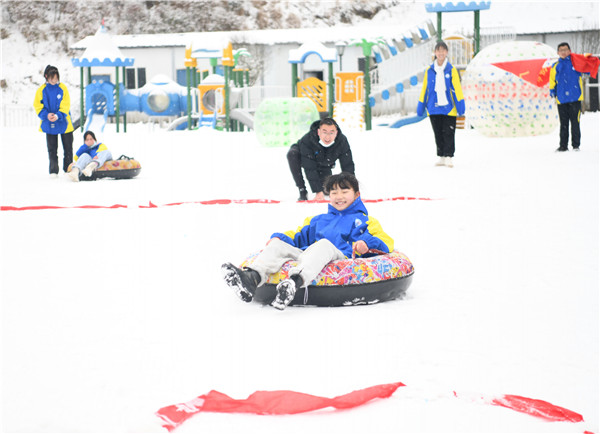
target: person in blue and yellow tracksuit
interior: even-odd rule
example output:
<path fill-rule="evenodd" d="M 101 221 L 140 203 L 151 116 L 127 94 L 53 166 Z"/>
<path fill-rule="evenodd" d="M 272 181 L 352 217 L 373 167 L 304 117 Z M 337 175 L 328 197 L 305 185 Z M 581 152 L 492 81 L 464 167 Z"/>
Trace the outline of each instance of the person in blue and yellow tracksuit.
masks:
<path fill-rule="evenodd" d="M 575 70 L 571 60 L 571 51 L 568 43 L 564 42 L 558 45 L 558 50 L 559 60 L 551 66 L 549 81 L 550 95 L 556 98 L 560 123 L 560 141 L 559 148 L 555 151 L 562 152 L 568 150 L 569 132 L 569 122 L 571 126 L 571 143 L 574 150 L 579 151 L 581 137 L 580 128 L 581 102 L 583 98 L 583 92 L 582 73 Z"/>
<path fill-rule="evenodd" d="M 108 160 L 112 160 L 112 155 L 104 143 L 98 143 L 95 134 L 91 131 L 86 131 L 84 134 L 84 143 L 77 151 L 74 158 L 75 163 L 72 167 L 68 174 L 73 181 L 78 182 L 82 172 L 86 177 L 90 177 L 94 171 L 103 165 Z"/>
<path fill-rule="evenodd" d="M 358 181 L 353 174 L 343 172 L 327 177 L 324 187 L 329 196 L 328 213 L 306 218 L 304 224 L 297 229 L 283 233 L 278 232 L 274 233 L 264 249 L 255 259 L 250 268 L 240 269 L 229 263 L 223 264 L 222 268 L 225 281 L 243 301 L 250 302 L 258 286 L 265 283 L 267 276 L 280 270 L 281 266 L 289 260 L 295 260 L 299 263 L 289 271 L 289 278 L 279 283 L 277 287 L 277 295 L 271 306 L 282 310 L 293 300 L 297 288 L 308 286 L 329 262 L 352 257 L 354 253 L 364 257 L 373 249 L 388 253 L 394 249 L 394 240 L 384 232 L 379 222 L 369 215 L 360 197 Z"/>
<path fill-rule="evenodd" d="M 46 141 L 50 163 L 49 170 L 51 177 L 57 177 L 59 172 L 58 156 L 57 152 L 58 146 L 58 137 L 60 134 L 63 147 L 63 169 L 66 173 L 73 158 L 73 126 L 70 114 L 70 97 L 67 87 L 60 80 L 58 69 L 54 66 L 48 65 L 44 72 L 45 83 L 37 90 L 33 105 L 36 113 L 41 120 L 40 131 L 46 133 Z"/>
<path fill-rule="evenodd" d="M 429 116 L 434 133 L 439 161 L 435 164 L 439 166 L 445 165 L 449 167 L 453 167 L 452 159 L 455 152 L 455 141 L 456 117 L 464 115 L 465 105 L 458 71 L 447 61 L 448 49 L 446 43 L 439 41 L 435 47 L 435 61 L 425 72 L 422 89 L 417 107 L 417 114 L 422 117 L 426 111 Z"/>

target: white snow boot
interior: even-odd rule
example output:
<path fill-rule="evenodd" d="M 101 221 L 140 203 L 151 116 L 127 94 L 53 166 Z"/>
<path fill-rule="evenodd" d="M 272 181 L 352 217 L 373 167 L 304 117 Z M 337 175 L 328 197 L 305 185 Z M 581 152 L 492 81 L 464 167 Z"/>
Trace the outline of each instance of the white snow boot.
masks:
<path fill-rule="evenodd" d="M 75 167 L 73 167 L 67 174 L 71 179 L 71 180 L 75 182 L 79 182 L 79 168 Z"/>
<path fill-rule="evenodd" d="M 98 163 L 96 162 L 91 162 L 83 169 L 82 173 L 87 177 L 90 177 L 95 169 L 98 167 Z"/>

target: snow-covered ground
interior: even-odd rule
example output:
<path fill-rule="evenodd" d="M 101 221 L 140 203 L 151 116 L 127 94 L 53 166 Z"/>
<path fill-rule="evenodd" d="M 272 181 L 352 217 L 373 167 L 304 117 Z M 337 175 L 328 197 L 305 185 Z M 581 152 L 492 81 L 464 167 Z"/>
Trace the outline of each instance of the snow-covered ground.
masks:
<path fill-rule="evenodd" d="M 550 432 L 599 432 L 599 335 L 598 304 L 599 113 L 582 115 L 582 152 L 555 153 L 558 135 L 492 140 L 473 130 L 458 130 L 455 168 L 435 167 L 434 139 L 428 120 L 396 130 L 381 127 L 349 134 L 364 199 L 406 196 L 436 199 L 429 201 L 388 201 L 368 204 L 368 208 L 415 266 L 416 274 L 405 299 L 369 306 L 337 308 L 289 308 L 281 313 L 270 307 L 240 302 L 221 281 L 220 263 L 240 261 L 263 246 L 272 232 L 296 228 L 306 216 L 326 211 L 324 203 L 298 203 L 283 148 L 261 148 L 253 133 L 228 133 L 209 130 L 169 132 L 143 124 L 128 125 L 128 132 L 117 134 L 109 124 L 102 138 L 116 157 L 124 153 L 139 160 L 144 168 L 137 179 L 73 183 L 62 174 L 57 180 L 48 178 L 44 135 L 31 128 L 2 129 L 0 151 L 0 206 L 55 205 L 65 209 L 1 211 L 2 431 L 8 432 L 165 432 L 154 413 L 163 406 L 183 402 L 214 389 L 240 399 L 255 391 L 285 389 L 331 397 L 369 386 L 400 381 L 407 384 L 391 397 L 349 411 L 323 411 L 293 416 L 198 414 L 183 425 L 178 432 L 245 433 Z M 500 407 L 485 405 L 475 398 L 513 394 L 544 400 L 584 415 L 581 423 L 550 423 Z M 191 202 L 218 199 L 277 199 L 281 203 L 210 205 Z M 74 206 L 126 204 L 120 209 L 81 209 Z M 76 132 L 75 149 L 82 143 L 81 132 Z"/>

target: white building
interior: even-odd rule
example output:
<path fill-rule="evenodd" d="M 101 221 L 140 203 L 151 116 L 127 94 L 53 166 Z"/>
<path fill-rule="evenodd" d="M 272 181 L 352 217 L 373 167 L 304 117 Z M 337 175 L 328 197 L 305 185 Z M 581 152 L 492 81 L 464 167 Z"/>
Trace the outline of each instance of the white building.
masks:
<path fill-rule="evenodd" d="M 288 60 L 290 51 L 305 43 L 319 42 L 332 49 L 341 41 L 347 43 L 352 40 L 382 38 L 392 47 L 397 42 L 419 35 L 424 28 L 430 33 L 436 19 L 436 14 L 427 13 L 423 3 L 415 3 L 415 10 L 408 15 L 395 16 L 393 7 L 372 26 L 339 26 L 328 28 L 265 30 L 218 32 L 134 35 L 114 35 L 113 39 L 124 55 L 135 59 L 134 68 L 127 68 L 125 81 L 127 88 L 139 88 L 157 74 L 163 74 L 185 86 L 185 49 L 190 46 L 195 50 L 224 46 L 230 41 L 235 49 L 246 48 L 251 54 L 252 84 L 261 87 L 263 96 L 291 96 L 292 79 L 291 66 Z M 599 37 L 598 12 L 598 2 L 514 2 L 492 1 L 490 9 L 482 11 L 480 16 L 481 34 L 481 48 L 500 39 L 536 40 L 554 46 L 563 41 L 570 42 L 574 52 L 585 50 L 598 52 Z M 456 13 L 444 13 L 442 17 L 443 36 L 451 34 L 461 34 L 469 38 L 473 36 L 473 14 L 466 12 Z M 360 46 L 347 46 L 338 62 L 333 63 L 333 74 L 339 71 L 342 62 L 344 72 L 364 70 L 364 57 Z M 299 65 L 298 74 L 300 80 L 313 76 L 328 81 L 328 66 L 316 55 L 309 55 L 304 64 Z M 70 47 L 75 50 L 83 50 L 88 46 L 89 36 Z M 209 59 L 198 59 L 198 70 L 211 70 Z M 107 68 L 105 72 L 94 69 L 94 74 L 105 74 L 114 81 L 114 69 Z M 377 84 L 377 73 L 374 73 L 374 92 L 381 91 L 388 83 Z M 391 55 L 389 50 L 383 49 L 378 53 L 383 57 Z M 422 68 L 423 61 L 418 61 L 418 69 Z"/>

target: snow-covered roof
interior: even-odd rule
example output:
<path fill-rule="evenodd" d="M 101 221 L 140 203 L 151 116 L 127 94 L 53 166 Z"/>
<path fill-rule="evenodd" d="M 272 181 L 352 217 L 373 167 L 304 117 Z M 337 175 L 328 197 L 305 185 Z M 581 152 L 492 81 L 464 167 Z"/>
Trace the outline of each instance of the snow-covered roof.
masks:
<path fill-rule="evenodd" d="M 109 66 L 132 66 L 134 63 L 134 59 L 124 57 L 121 52 L 116 43 L 112 39 L 102 24 L 95 35 L 89 38 L 86 48 L 83 54 L 80 58 L 73 58 L 72 61 L 73 66 L 78 67 Z"/>
<path fill-rule="evenodd" d="M 222 45 L 224 40 L 233 42 L 237 45 L 247 44 L 252 45 L 296 44 L 313 43 L 319 42 L 324 44 L 328 43 L 332 44 L 341 40 L 347 41 L 358 36 L 368 38 L 381 37 L 398 39 L 412 27 L 423 26 L 430 17 L 423 15 L 423 19 L 406 26 L 402 26 L 398 24 L 382 26 L 339 26 L 323 28 L 283 29 L 275 29 L 244 31 L 179 33 L 161 34 L 115 35 L 112 40 L 121 48 L 166 47 L 185 47 L 191 44 L 194 50 L 206 47 L 213 47 Z M 87 37 L 71 46 L 72 49 L 79 50 L 88 48 L 91 37 Z"/>

